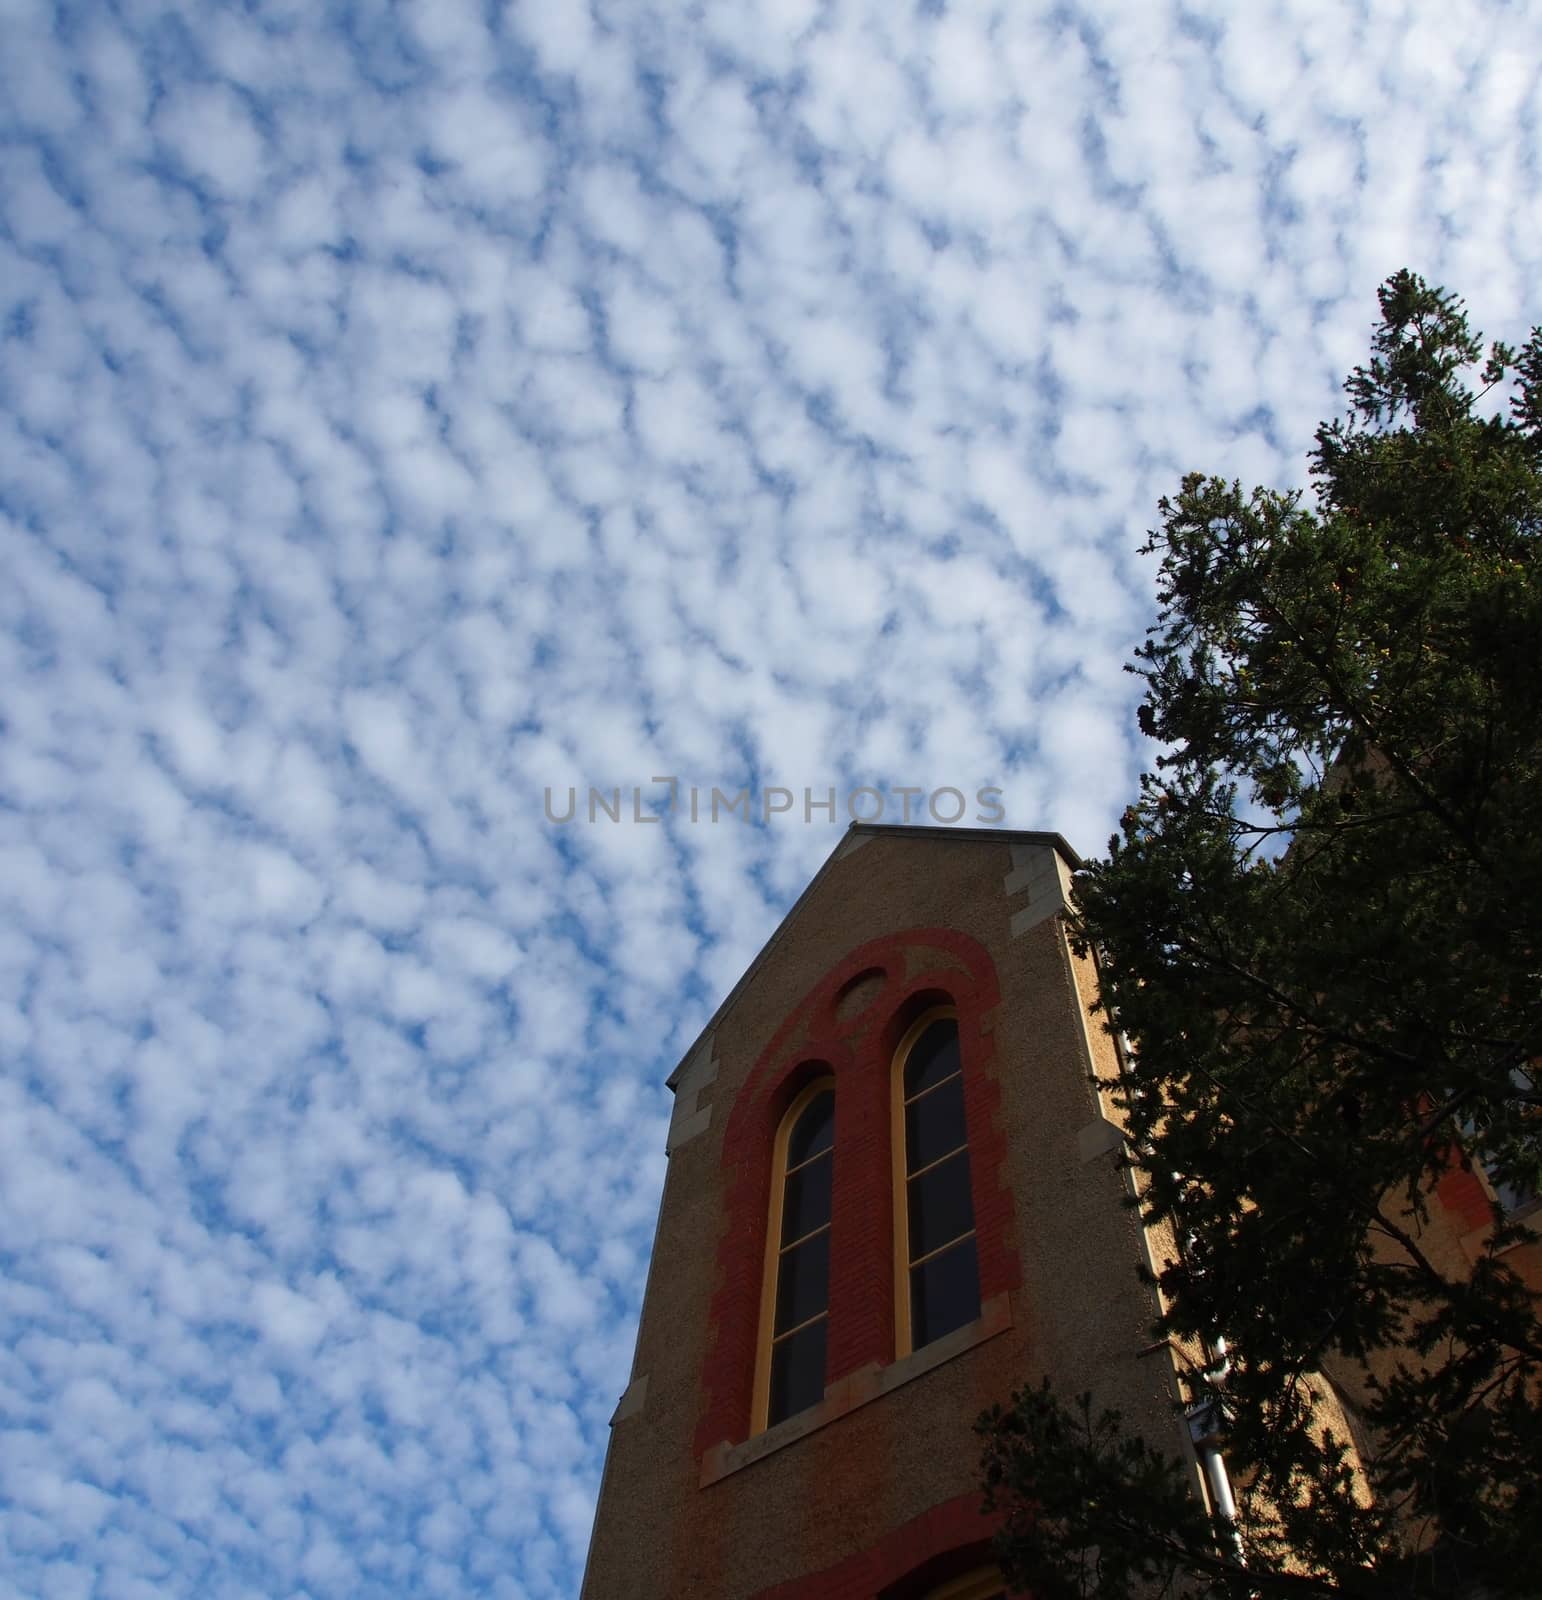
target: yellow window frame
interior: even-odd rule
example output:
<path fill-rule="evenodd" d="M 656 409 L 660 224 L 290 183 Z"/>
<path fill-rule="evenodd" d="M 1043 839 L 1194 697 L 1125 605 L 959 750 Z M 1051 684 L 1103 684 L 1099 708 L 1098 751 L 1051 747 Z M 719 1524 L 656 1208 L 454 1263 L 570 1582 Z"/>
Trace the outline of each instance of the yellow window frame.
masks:
<path fill-rule="evenodd" d="M 895 1359 L 913 1353 L 910 1274 L 913 1266 L 909 1254 L 908 1178 L 905 1133 L 905 1109 L 904 1074 L 910 1052 L 923 1033 L 937 1021 L 950 1020 L 958 1027 L 958 1011 L 951 1005 L 938 1005 L 923 1012 L 908 1028 L 895 1051 L 890 1078 L 892 1200 L 894 1256 L 895 1318 Z M 937 1254 L 956 1245 L 963 1239 L 975 1236 L 973 1226 L 968 1232 L 950 1240 L 930 1254 Z M 960 1029 L 960 1074 L 963 1070 L 962 1041 Z M 956 1149 L 938 1160 L 946 1160 L 957 1154 Z M 962 1148 L 969 1149 L 968 1128 Z"/>
<path fill-rule="evenodd" d="M 787 1175 L 787 1151 L 791 1133 L 805 1109 L 821 1094 L 835 1090 L 835 1078 L 827 1074 L 807 1084 L 794 1098 L 778 1126 L 773 1145 L 772 1176 L 767 1225 L 751 1421 L 751 1435 L 765 1432 L 768 1424 L 775 1313 L 781 1250 L 780 1242 Z M 831 1157 L 834 1161 L 834 1138 L 832 1133 Z M 824 1314 L 828 1320 L 828 1292 Z"/>

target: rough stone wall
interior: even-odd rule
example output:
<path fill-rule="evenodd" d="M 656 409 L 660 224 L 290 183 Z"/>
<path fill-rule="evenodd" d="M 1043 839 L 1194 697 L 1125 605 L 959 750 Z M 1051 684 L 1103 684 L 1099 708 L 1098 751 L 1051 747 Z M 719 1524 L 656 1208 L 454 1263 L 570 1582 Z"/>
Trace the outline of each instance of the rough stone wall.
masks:
<path fill-rule="evenodd" d="M 1093 1055 L 1110 1068 L 1110 1041 L 1083 1015 L 1093 976 L 1077 969 L 1059 921 L 1069 871 L 1050 845 L 1030 836 L 956 837 L 854 831 L 679 1073 L 670 1160 L 632 1381 L 616 1414 L 584 1593 L 588 1600 L 841 1594 L 870 1600 L 922 1567 L 939 1579 L 990 1531 L 976 1510 L 979 1448 L 970 1426 L 980 1409 L 1048 1373 L 1067 1394 L 1089 1388 L 1151 1438 L 1183 1450 L 1168 1352 L 1148 1348 L 1153 1302 L 1135 1275 L 1146 1248 L 1114 1160 L 1118 1142 L 1087 1079 Z M 984 1310 L 978 1324 L 896 1361 L 887 1071 L 900 1031 L 924 1003 L 950 998 L 959 1010 Z M 750 1401 L 764 1264 L 771 1134 L 814 1060 L 836 1075 L 836 1174 L 826 1401 L 811 1411 L 751 1437 Z"/>

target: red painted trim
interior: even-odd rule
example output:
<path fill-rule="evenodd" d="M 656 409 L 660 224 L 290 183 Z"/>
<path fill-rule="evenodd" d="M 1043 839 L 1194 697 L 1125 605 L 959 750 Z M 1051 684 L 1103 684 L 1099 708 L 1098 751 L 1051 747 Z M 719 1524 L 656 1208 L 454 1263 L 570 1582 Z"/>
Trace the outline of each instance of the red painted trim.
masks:
<path fill-rule="evenodd" d="M 1003 1519 L 981 1513 L 978 1494 L 968 1493 L 938 1505 L 883 1536 L 879 1543 L 826 1569 L 758 1591 L 752 1600 L 918 1600 L 927 1590 L 990 1561 L 990 1540 Z"/>
<path fill-rule="evenodd" d="M 983 946 L 952 929 L 918 928 L 870 942 L 849 953 L 786 1017 L 736 1095 L 724 1132 L 721 1156 L 726 1205 L 718 1246 L 701 1416 L 693 1444 L 697 1458 L 717 1443 L 743 1441 L 749 1430 L 774 1136 L 786 1107 L 810 1076 L 828 1071 L 836 1082 L 836 1151 L 831 1238 L 831 1299 L 826 1387 L 862 1366 L 894 1360 L 894 1304 L 889 1072 L 894 1050 L 910 1021 L 929 1004 L 950 1003 L 959 1017 L 982 1301 L 1021 1284 L 1009 1197 L 1003 1175 L 1007 1143 L 1000 1122 L 993 1014 L 1000 997 L 994 966 Z M 835 1013 L 841 991 L 860 974 L 881 971 L 885 985 L 858 1015 L 842 1021 Z M 940 951 L 958 963 L 921 970 L 912 954 L 920 946 Z"/>

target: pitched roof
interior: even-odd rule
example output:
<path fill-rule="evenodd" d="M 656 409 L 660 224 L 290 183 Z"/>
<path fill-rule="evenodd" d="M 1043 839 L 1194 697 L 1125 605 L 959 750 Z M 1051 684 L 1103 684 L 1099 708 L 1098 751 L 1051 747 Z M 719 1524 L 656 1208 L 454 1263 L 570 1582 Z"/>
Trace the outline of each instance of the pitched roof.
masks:
<path fill-rule="evenodd" d="M 673 1092 L 683 1068 L 791 927 L 803 906 L 835 862 L 857 847 L 853 836 L 875 836 L 977 841 L 985 840 L 1050 847 L 1059 853 L 1073 870 L 1082 866 L 1082 860 L 1059 833 L 1013 829 L 895 824 L 853 821 L 777 926 L 680 1059 L 665 1083 Z"/>

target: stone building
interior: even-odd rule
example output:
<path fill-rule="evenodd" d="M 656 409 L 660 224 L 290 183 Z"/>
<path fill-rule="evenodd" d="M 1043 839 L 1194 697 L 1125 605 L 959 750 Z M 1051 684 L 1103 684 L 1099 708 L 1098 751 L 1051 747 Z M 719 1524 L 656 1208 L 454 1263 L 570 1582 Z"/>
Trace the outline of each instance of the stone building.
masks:
<path fill-rule="evenodd" d="M 1183 1422 L 1176 1363 L 1205 1356 L 1150 1343 L 1157 1304 L 1137 1272 L 1171 1254 L 1172 1241 L 1144 1230 L 1130 1206 L 1114 1113 L 1090 1080 L 1115 1071 L 1114 1043 L 1090 1011 L 1097 975 L 1070 947 L 1064 917 L 1075 856 L 1058 834 L 855 824 L 676 1068 L 668 1168 L 631 1377 L 615 1412 L 582 1596 L 591 1600 L 979 1600 L 1005 1592 L 992 1568 L 972 1421 L 982 1409 L 1048 1374 L 1061 1395 L 1090 1390 L 1137 1434 L 1187 1461 L 1196 1496 L 1229 1497 L 1220 1456 Z M 1482 1247 L 1489 1191 L 1476 1174 L 1454 1167 L 1442 1181 L 1430 1225 L 1454 1260 Z"/>
<path fill-rule="evenodd" d="M 1075 856 L 1057 834 L 856 824 L 847 834 L 675 1071 L 669 1163 L 631 1380 L 615 1413 L 583 1593 L 585 1600 L 964 1597 L 998 1595 L 980 1503 L 975 1415 L 1045 1373 L 1066 1393 L 1091 1387 L 1151 1440 L 1166 1439 L 1200 1470 L 1180 1419 L 1171 1355 L 1149 1344 L 1155 1305 L 1136 1273 L 1150 1246 L 1125 1200 L 1127 1179 L 1114 1160 L 1119 1140 L 1089 1076 L 1112 1071 L 1111 1042 L 1088 1013 L 1095 973 L 1070 950 L 1062 918 Z"/>

